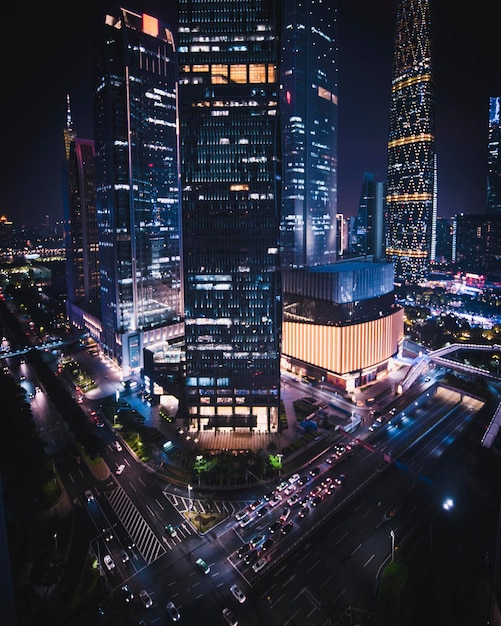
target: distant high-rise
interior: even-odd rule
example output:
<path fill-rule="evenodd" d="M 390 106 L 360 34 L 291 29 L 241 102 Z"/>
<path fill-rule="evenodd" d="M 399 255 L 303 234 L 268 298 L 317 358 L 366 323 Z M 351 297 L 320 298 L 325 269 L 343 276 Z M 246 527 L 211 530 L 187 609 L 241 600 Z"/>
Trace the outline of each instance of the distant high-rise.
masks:
<path fill-rule="evenodd" d="M 180 0 L 178 6 L 180 85 L 179 89 L 185 307 L 186 373 L 186 404 L 191 428 L 201 430 L 214 429 L 276 431 L 279 425 L 280 387 L 281 290 L 279 244 L 281 197 L 281 175 L 280 88 L 279 79 L 281 2 L 268 0 L 208 1 L 202 3 Z"/>
<path fill-rule="evenodd" d="M 373 256 L 376 260 L 380 260 L 384 257 L 383 246 L 384 200 L 384 183 L 377 181 L 376 176 L 371 173 L 365 173 L 363 179 L 362 188 L 360 196 L 358 215 L 355 218 L 351 234 L 351 242 L 350 251 L 358 255 Z"/>
<path fill-rule="evenodd" d="M 94 110 L 102 320 L 102 349 L 121 366 L 125 377 L 143 366 L 143 348 L 171 333 L 173 325 L 182 323 L 182 296 L 180 272 L 180 232 L 178 171 L 177 96 L 176 88 L 177 60 L 173 35 L 169 27 L 150 15 L 138 14 L 122 8 L 117 16 L 106 15 L 105 23 L 97 34 L 95 44 Z"/>
<path fill-rule="evenodd" d="M 283 186 L 281 240 L 281 262 L 283 268 L 310 267 L 335 262 L 336 255 L 338 91 L 337 14 L 337 0 L 331 0 L 321 3 L 310 0 L 287 0 L 284 4 L 284 14 L 281 69 L 280 74 L 282 87 L 281 112 L 283 123 Z"/>
<path fill-rule="evenodd" d="M 100 290 L 98 252 L 98 235 L 96 201 L 96 185 L 94 161 L 94 141 L 78 138 L 72 125 L 69 96 L 67 102 L 67 121 L 64 133 L 66 160 L 66 192 L 64 200 L 65 212 L 65 234 L 67 286 L 67 315 L 73 322 L 72 305 L 76 304 L 94 312 L 98 309 Z"/>
<path fill-rule="evenodd" d="M 501 115 L 501 97 L 491 97 L 489 103 L 488 152 L 487 202 L 487 214 L 501 214 Z"/>
<path fill-rule="evenodd" d="M 431 261 L 434 257 L 435 174 L 433 69 L 432 65 L 430 0 L 402 0 L 397 7 L 396 34 L 392 80 L 388 150 L 386 226 L 386 256 L 395 264 L 395 281 L 401 283 L 416 283 L 426 279 Z"/>

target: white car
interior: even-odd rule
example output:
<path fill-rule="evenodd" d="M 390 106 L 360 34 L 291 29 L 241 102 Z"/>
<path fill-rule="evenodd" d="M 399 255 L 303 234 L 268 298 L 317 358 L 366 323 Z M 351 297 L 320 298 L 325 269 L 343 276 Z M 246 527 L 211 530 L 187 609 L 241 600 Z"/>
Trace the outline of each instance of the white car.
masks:
<path fill-rule="evenodd" d="M 242 590 L 235 584 L 234 584 L 230 586 L 230 591 L 233 595 L 238 601 L 240 603 L 244 603 L 246 600 L 246 596 Z"/>
<path fill-rule="evenodd" d="M 121 464 L 117 467 L 116 474 L 119 475 L 124 471 L 125 467 L 125 465 L 123 464 Z"/>
<path fill-rule="evenodd" d="M 115 568 L 115 564 L 112 558 L 109 554 L 108 554 L 104 556 L 104 563 L 108 570 L 110 571 L 114 569 Z"/>
<path fill-rule="evenodd" d="M 113 444 L 113 445 L 117 451 L 122 451 L 122 447 L 120 443 L 118 441 L 114 441 Z"/>
<path fill-rule="evenodd" d="M 260 572 L 261 570 L 265 568 L 267 564 L 267 560 L 264 558 L 260 558 L 252 567 L 253 571 L 256 573 Z"/>

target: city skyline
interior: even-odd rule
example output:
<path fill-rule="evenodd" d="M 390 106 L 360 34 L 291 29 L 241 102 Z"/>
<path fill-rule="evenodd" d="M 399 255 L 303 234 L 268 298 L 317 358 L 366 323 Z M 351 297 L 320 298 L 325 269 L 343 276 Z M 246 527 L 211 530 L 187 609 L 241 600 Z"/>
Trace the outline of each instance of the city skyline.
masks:
<path fill-rule="evenodd" d="M 27 6 L 7 9 L 7 36 L 3 39 L 4 57 L 11 59 L 4 79 L 12 88 L 2 102 L 1 116 L 5 150 L 8 156 L 0 193 L 0 212 L 16 222 L 30 225 L 44 222 L 47 214 L 51 223 L 62 219 L 63 194 L 61 180 L 64 149 L 62 135 L 66 114 L 66 94 L 70 93 L 76 134 L 83 139 L 93 139 L 90 78 L 91 74 L 91 35 L 111 3 L 99 2 L 66 11 L 62 18 L 63 27 L 38 4 L 29 2 Z M 489 97 L 498 95 L 499 62 L 495 56 L 496 26 L 500 9 L 481 4 L 475 13 L 462 14 L 450 0 L 433 4 L 436 101 L 436 145 L 438 160 L 438 216 L 449 217 L 457 213 L 483 213 L 486 205 L 487 143 Z M 386 173 L 391 72 L 397 1 L 367 2 L 349 2 L 342 0 L 340 4 L 339 35 L 339 74 L 338 213 L 356 215 L 364 173 L 373 172 L 383 181 Z M 24 40 L 40 41 L 29 68 L 19 63 L 14 53 L 18 39 L 16 26 L 22 22 Z M 123 3 L 128 8 L 152 13 L 169 22 L 168 7 L 152 1 Z"/>

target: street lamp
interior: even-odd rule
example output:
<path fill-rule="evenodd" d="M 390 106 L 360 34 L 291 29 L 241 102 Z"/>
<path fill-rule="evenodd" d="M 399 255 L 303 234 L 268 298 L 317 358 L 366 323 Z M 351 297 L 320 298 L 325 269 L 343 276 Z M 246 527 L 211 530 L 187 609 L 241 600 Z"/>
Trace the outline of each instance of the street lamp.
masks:
<path fill-rule="evenodd" d="M 54 533 L 53 537 L 55 542 L 55 547 L 56 551 L 58 550 L 57 537 L 57 533 Z"/>
<path fill-rule="evenodd" d="M 282 463 L 282 459 L 284 455 L 281 453 L 277 453 L 278 463 L 279 473 L 279 477 L 281 477 Z"/>
<path fill-rule="evenodd" d="M 188 495 L 188 511 L 192 510 L 191 509 L 191 492 L 193 488 L 190 484 L 187 485 Z"/>
<path fill-rule="evenodd" d="M 393 530 L 390 530 L 391 544 L 391 560 L 393 563 L 394 559 L 395 543 L 395 534 Z"/>

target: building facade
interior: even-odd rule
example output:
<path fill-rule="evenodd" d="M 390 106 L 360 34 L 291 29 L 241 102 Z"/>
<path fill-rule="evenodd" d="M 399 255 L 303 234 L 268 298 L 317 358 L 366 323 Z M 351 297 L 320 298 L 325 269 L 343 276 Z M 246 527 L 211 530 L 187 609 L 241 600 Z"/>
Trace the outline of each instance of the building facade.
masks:
<path fill-rule="evenodd" d="M 177 93 L 177 57 L 172 30 L 153 16 L 121 9 L 116 16 L 107 15 L 95 39 L 94 109 L 101 296 L 102 350 L 122 367 L 124 377 L 140 371 L 143 365 L 143 348 L 172 334 L 172 328 L 177 327 L 182 334 L 182 292 L 180 262 L 180 212 L 178 174 Z"/>
<path fill-rule="evenodd" d="M 433 74 L 431 40 L 431 13 L 429 0 L 403 0 L 398 3 L 391 93 L 386 206 L 386 257 L 395 264 L 395 281 L 399 283 L 417 283 L 426 279 L 431 262 L 434 258 L 434 218 L 436 214 L 436 169 L 435 152 Z"/>
<path fill-rule="evenodd" d="M 489 102 L 488 148 L 488 166 L 487 189 L 487 213 L 492 215 L 495 214 L 501 214 L 501 116 L 501 97 L 490 97 Z"/>
<path fill-rule="evenodd" d="M 306 267 L 328 264 L 336 261 L 337 154 L 338 108 L 337 2 L 329 1 L 322 3 L 306 0 L 288 0 L 284 5 L 284 14 L 281 69 L 280 73 L 282 86 L 281 113 L 283 124 L 283 184 L 281 242 L 281 262 L 283 268 Z"/>
<path fill-rule="evenodd" d="M 78 138 L 73 129 L 68 96 L 67 103 L 67 124 L 64 132 L 66 163 L 65 225 L 67 301 L 67 311 L 69 319 L 73 322 L 72 310 L 74 305 L 83 306 L 90 311 L 97 312 L 100 304 L 100 285 L 98 252 L 99 248 L 96 203 L 96 183 L 94 161 L 94 141 Z"/>
<path fill-rule="evenodd" d="M 395 302 L 393 265 L 388 262 L 373 262 L 372 258 L 359 259 L 336 262 L 331 265 L 308 270 L 291 270 L 283 272 L 284 296 L 284 310 L 282 367 L 297 374 L 328 382 L 343 390 L 350 391 L 374 380 L 388 369 L 391 359 L 397 354 L 404 335 L 404 310 Z"/>
<path fill-rule="evenodd" d="M 383 245 L 384 240 L 383 236 L 384 218 L 384 199 L 385 187 L 384 183 L 377 181 L 376 176 L 370 173 L 365 173 L 364 175 L 360 197 L 358 213 L 354 220 L 353 226 L 351 230 L 351 240 L 350 251 L 358 256 L 363 255 L 373 256 L 377 260 L 384 258 L 385 251 Z"/>
<path fill-rule="evenodd" d="M 178 5 L 180 85 L 179 92 L 186 363 L 185 386 L 185 407 L 190 430 L 217 430 L 274 431 L 278 430 L 280 398 L 281 287 L 279 237 L 281 202 L 281 142 L 279 65 L 280 61 L 281 3 L 267 0 L 241 0 L 229 3 L 212 0 L 202 3 L 180 0 Z"/>

